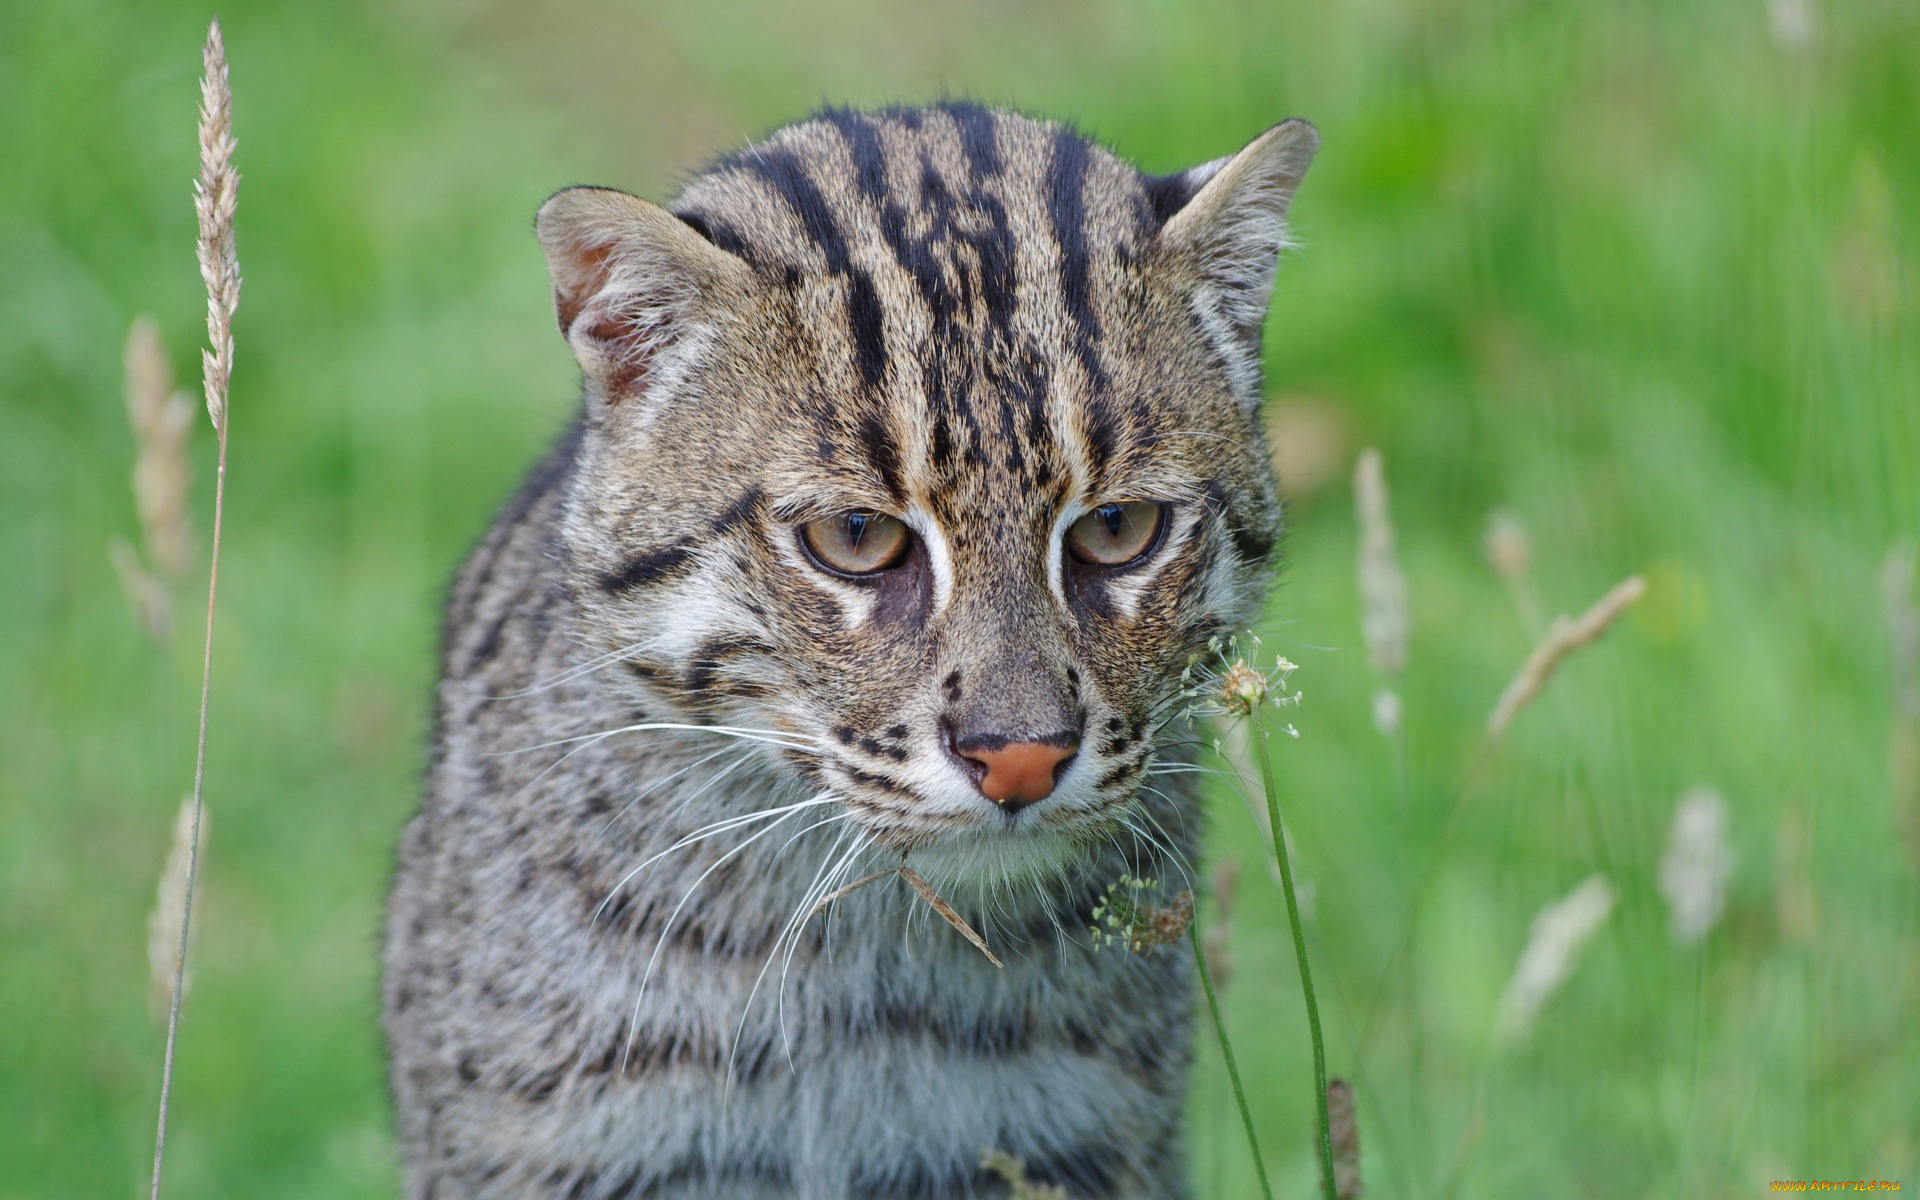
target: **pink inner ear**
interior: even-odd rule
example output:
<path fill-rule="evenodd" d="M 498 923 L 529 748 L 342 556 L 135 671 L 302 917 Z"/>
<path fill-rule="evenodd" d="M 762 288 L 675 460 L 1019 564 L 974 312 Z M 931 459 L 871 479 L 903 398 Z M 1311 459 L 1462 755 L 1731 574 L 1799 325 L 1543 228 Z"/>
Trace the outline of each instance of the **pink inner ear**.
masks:
<path fill-rule="evenodd" d="M 603 315 L 586 330 L 588 337 L 602 344 L 607 351 L 602 379 L 607 399 L 613 400 L 636 385 L 647 374 L 653 355 L 654 346 L 640 336 L 639 324 L 632 313 L 617 310 Z"/>
<path fill-rule="evenodd" d="M 563 336 L 569 335 L 573 325 L 588 302 L 604 287 L 608 274 L 604 263 L 614 250 L 610 242 L 580 248 L 570 264 L 572 278 L 555 290 L 555 306 L 560 330 Z"/>

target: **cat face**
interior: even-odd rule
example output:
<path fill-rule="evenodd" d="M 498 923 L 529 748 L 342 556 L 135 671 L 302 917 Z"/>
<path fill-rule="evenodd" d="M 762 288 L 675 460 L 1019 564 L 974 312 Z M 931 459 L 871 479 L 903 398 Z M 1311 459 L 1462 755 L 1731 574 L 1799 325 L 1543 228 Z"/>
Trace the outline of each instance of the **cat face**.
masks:
<path fill-rule="evenodd" d="M 837 112 L 786 129 L 695 179 L 671 213 L 620 193 L 575 188 L 550 199 L 540 216 L 561 326 L 586 374 L 588 429 L 565 530 L 568 571 L 593 653 L 617 654 L 636 705 L 677 719 L 771 732 L 784 767 L 838 798 L 875 845 L 997 869 L 1061 866 L 1109 832 L 1141 784 L 1181 668 L 1212 634 L 1248 620 L 1280 522 L 1258 416 L 1258 338 L 1288 202 L 1316 140 L 1304 123 L 1278 125 L 1239 154 L 1169 178 L 1147 178 L 1069 130 L 967 105 L 873 115 Z"/>

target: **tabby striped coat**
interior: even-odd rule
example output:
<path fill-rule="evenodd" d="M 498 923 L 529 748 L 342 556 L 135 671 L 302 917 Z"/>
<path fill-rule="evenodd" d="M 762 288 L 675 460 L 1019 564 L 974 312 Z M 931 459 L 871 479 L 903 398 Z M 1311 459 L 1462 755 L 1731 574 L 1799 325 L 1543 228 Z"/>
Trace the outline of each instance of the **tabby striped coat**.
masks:
<path fill-rule="evenodd" d="M 427 798 L 402 841 L 386 944 L 384 1009 L 410 1196 L 953 1197 L 1006 1194 L 980 1156 L 998 1148 L 1076 1197 L 1184 1195 L 1181 1115 L 1190 1050 L 1192 960 L 1182 944 L 1138 956 L 1087 945 L 1092 906 L 1122 873 L 1184 889 L 1198 831 L 1177 716 L 1177 674 L 1211 635 L 1249 620 L 1280 521 L 1259 422 L 1260 334 L 1288 204 L 1317 140 L 1304 122 L 1277 125 L 1236 154 L 1172 176 L 1147 177 L 1071 129 L 967 104 L 871 113 L 830 111 L 781 131 L 697 175 L 670 210 L 605 189 L 561 191 L 539 213 L 560 325 L 586 380 L 580 419 L 495 523 L 452 589 Z M 988 962 L 894 874 L 822 905 L 845 884 L 907 866 L 957 907 L 1005 965 Z"/>

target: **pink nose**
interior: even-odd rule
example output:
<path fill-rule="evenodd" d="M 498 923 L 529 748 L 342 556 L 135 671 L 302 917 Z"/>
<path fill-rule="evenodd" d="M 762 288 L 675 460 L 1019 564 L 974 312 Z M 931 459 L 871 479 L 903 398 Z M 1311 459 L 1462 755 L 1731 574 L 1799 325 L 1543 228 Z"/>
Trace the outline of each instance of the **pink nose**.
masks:
<path fill-rule="evenodd" d="M 1034 742 L 1013 742 L 992 749 L 980 748 L 961 751 L 963 757 L 985 768 L 977 783 L 979 790 L 990 800 L 1011 812 L 1044 798 L 1052 792 L 1060 765 L 1075 754 L 1078 744 L 1058 745 Z"/>

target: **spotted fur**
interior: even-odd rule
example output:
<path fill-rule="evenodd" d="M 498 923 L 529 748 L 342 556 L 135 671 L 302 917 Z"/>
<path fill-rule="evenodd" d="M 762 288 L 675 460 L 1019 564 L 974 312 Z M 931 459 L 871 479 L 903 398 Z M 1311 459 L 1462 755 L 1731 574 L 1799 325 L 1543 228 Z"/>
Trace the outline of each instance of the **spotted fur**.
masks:
<path fill-rule="evenodd" d="M 1100 887 L 1126 871 L 1182 888 L 1198 825 L 1168 704 L 1187 656 L 1254 612 L 1280 521 L 1258 417 L 1260 332 L 1288 203 L 1316 144 L 1310 125 L 1277 125 L 1238 154 L 1174 176 L 1146 177 L 1070 128 L 960 104 L 874 113 L 833 110 L 779 131 L 695 177 L 669 211 L 614 191 L 570 188 L 540 210 L 559 323 L 586 380 L 580 420 L 495 523 L 452 589 L 428 795 L 403 841 L 386 945 L 385 1013 L 409 1194 L 418 1197 L 954 1197 L 1005 1194 L 977 1165 L 987 1146 L 1024 1156 L 1031 1177 L 1082 1197 L 1184 1195 L 1180 1121 L 1189 1053 L 1191 961 L 1179 946 L 1141 957 L 1088 949 L 1083 938 Z M 956 729 L 989 739 L 1077 743 L 1050 796 L 1015 813 L 986 801 L 954 749 Z M 811 558 L 797 527 L 850 510 L 893 514 L 914 533 L 907 560 L 879 576 L 842 578 Z M 1165 505 L 1159 540 L 1137 564 L 1097 569 L 1063 552 L 1066 529 L 1100 505 L 1121 500 Z M 812 911 L 839 884 L 904 863 L 928 878 L 981 930 L 1007 965 L 998 970 L 891 878 Z"/>

